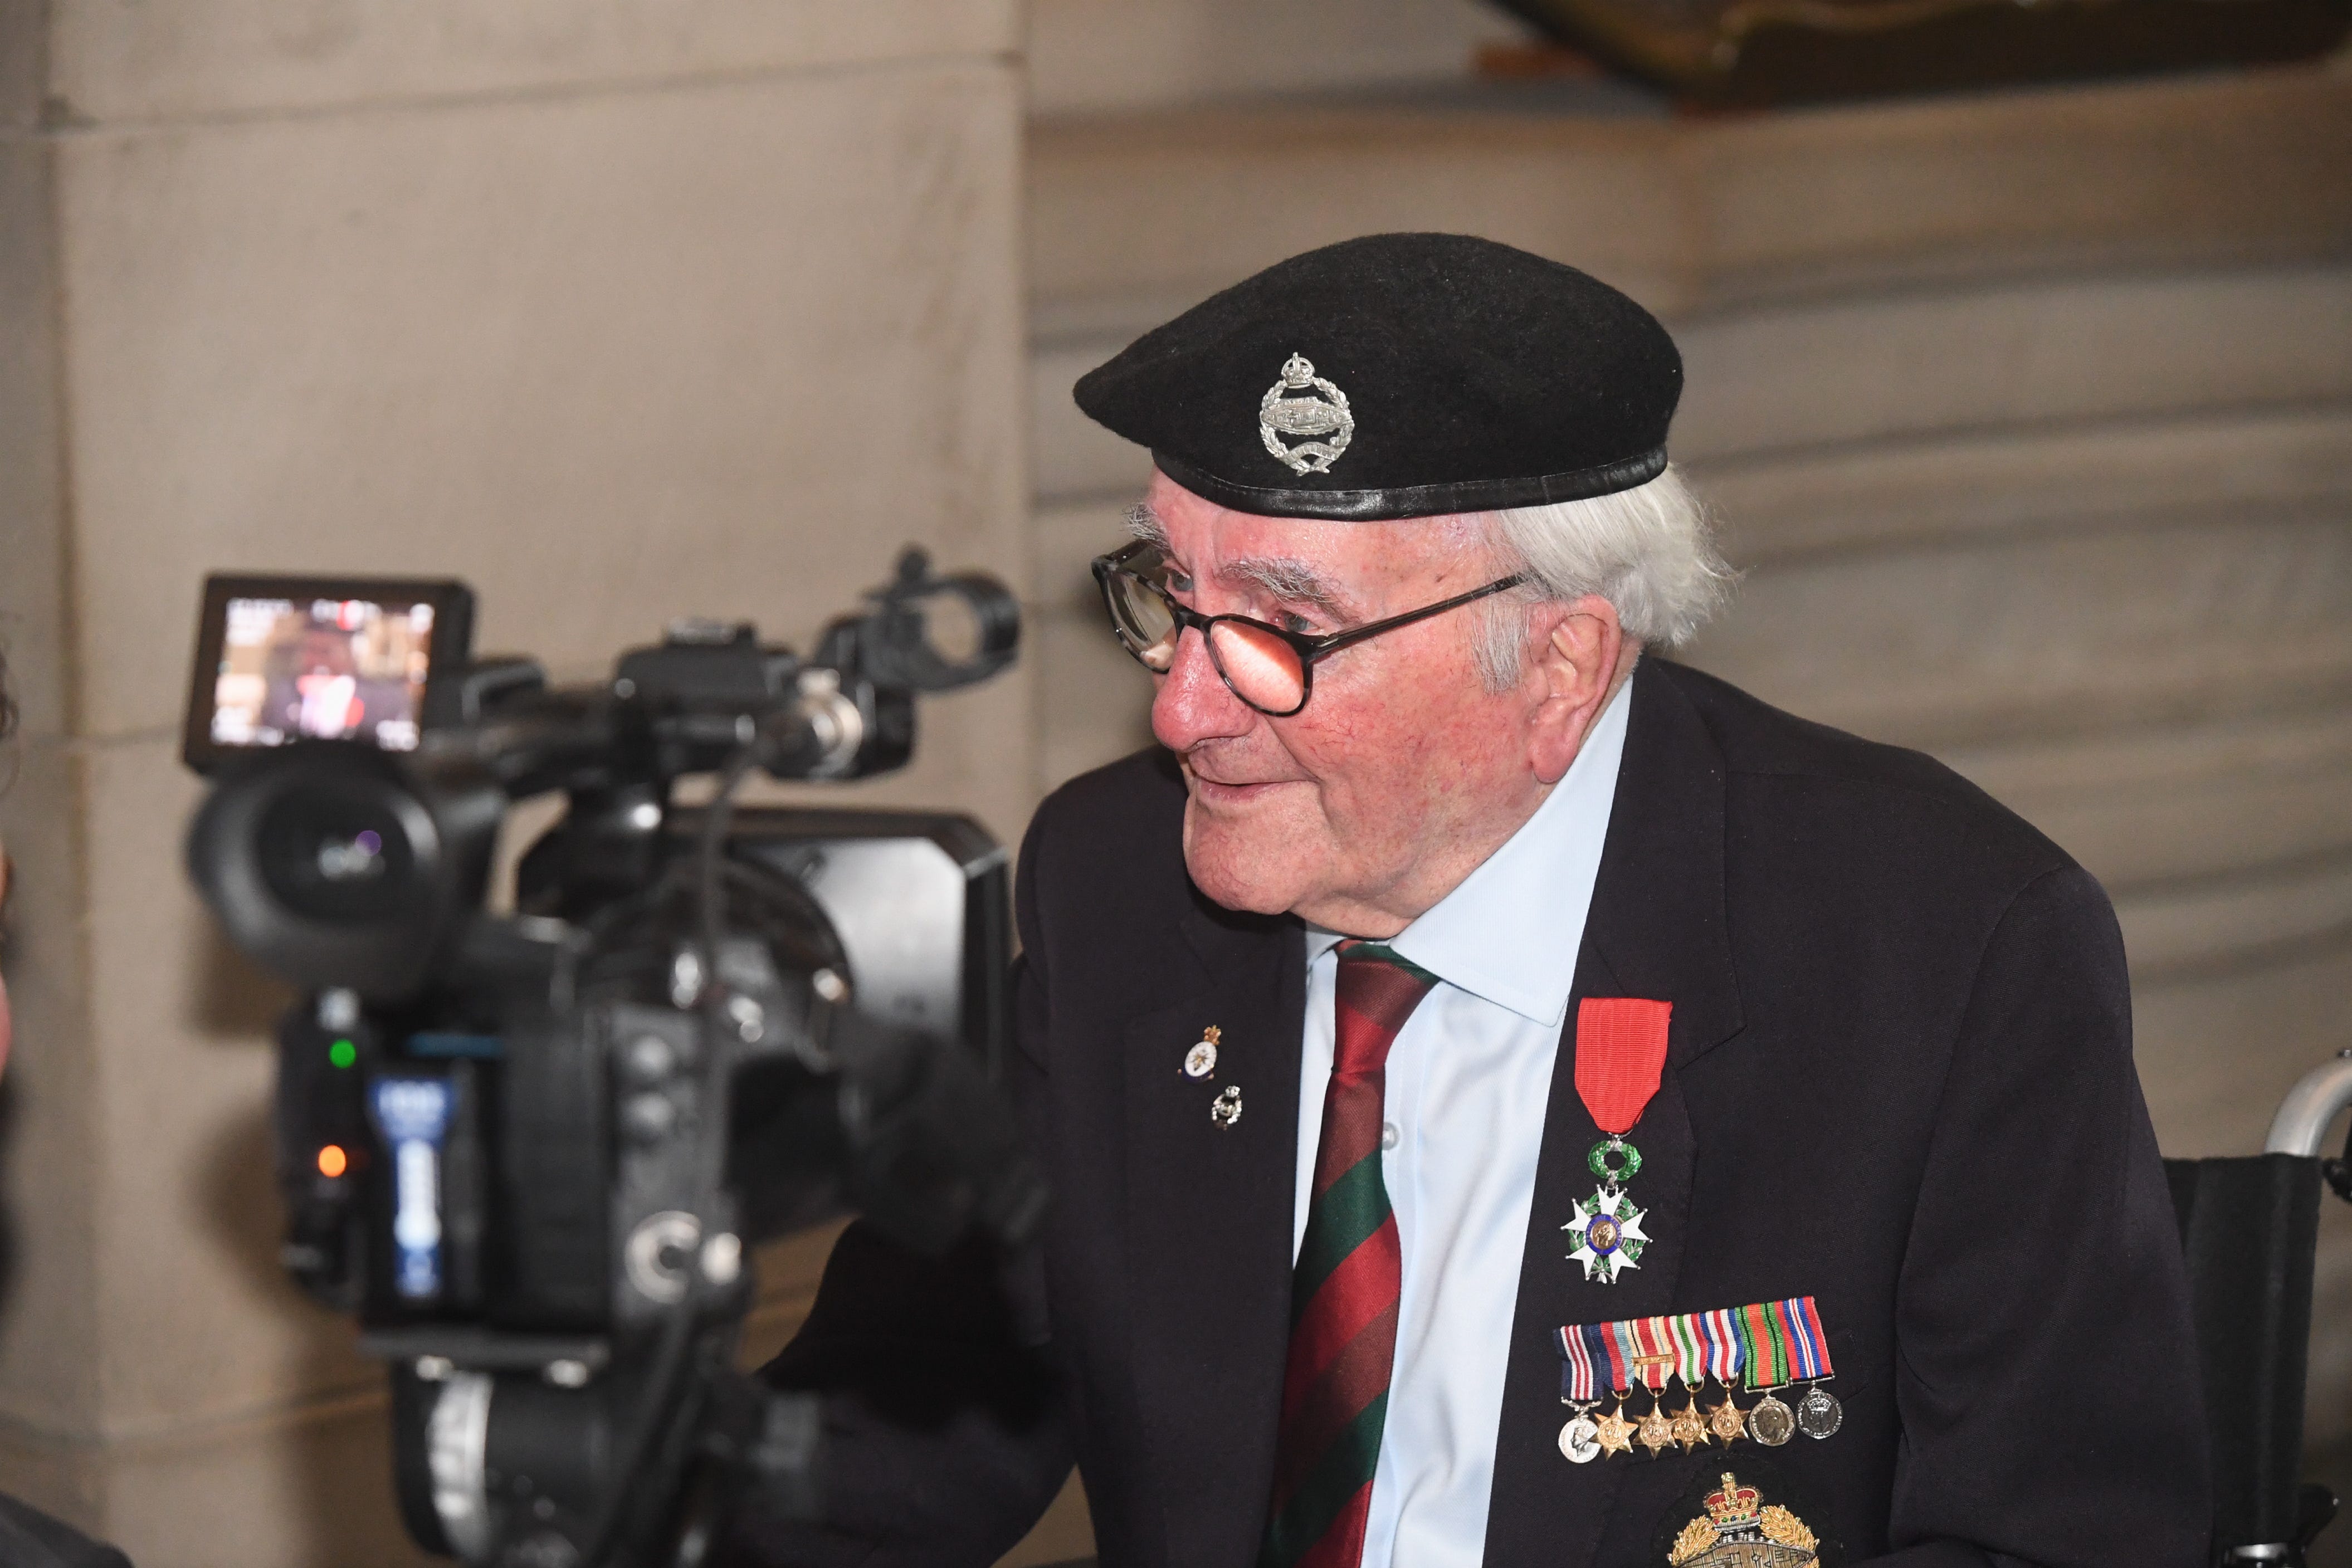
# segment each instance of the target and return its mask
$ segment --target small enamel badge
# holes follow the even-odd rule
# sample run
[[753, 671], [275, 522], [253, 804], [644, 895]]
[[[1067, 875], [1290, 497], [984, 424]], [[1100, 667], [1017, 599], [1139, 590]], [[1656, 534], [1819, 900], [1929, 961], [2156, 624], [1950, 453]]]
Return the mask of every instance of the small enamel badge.
[[1685, 1523], [1666, 1553], [1671, 1568], [1809, 1568], [1819, 1562], [1819, 1542], [1811, 1530], [1789, 1508], [1767, 1502], [1759, 1488], [1741, 1483], [1731, 1471], [1720, 1474], [1720, 1484], [1704, 1498], [1705, 1512]]
[[[1259, 423], [1262, 441], [1270, 454], [1297, 475], [1328, 472], [1351, 442], [1355, 423], [1347, 396], [1328, 379], [1318, 376], [1312, 362], [1295, 353], [1284, 364], [1280, 378], [1262, 398]], [[1307, 437], [1295, 446], [1285, 444], [1283, 436]]]
[[1205, 1077], [1213, 1071], [1218, 1061], [1222, 1030], [1213, 1025], [1205, 1029], [1202, 1039], [1189, 1049], [1183, 1061], [1183, 1071], [1188, 1077], [1195, 1079]]

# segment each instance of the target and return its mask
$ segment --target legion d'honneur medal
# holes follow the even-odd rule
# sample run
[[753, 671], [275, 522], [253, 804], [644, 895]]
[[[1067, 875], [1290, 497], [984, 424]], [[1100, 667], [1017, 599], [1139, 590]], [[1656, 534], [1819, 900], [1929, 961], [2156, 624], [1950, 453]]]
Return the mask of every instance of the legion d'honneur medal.
[[[1637, 1444], [1654, 1458], [1674, 1448], [1688, 1453], [1713, 1442], [1727, 1448], [1742, 1437], [1766, 1447], [1784, 1446], [1798, 1431], [1820, 1440], [1834, 1434], [1842, 1423], [1842, 1406], [1820, 1384], [1834, 1375], [1814, 1298], [1802, 1297], [1727, 1309], [1565, 1326], [1553, 1338], [1562, 1358], [1561, 1401], [1575, 1411], [1558, 1437], [1561, 1453], [1575, 1464], [1632, 1452]], [[1801, 1383], [1811, 1386], [1794, 1409], [1773, 1392]], [[1735, 1393], [1741, 1385], [1763, 1396], [1753, 1407], [1742, 1410]], [[1722, 1390], [1721, 1401], [1702, 1407], [1701, 1398], [1710, 1383]], [[1669, 1382], [1683, 1385], [1680, 1409], [1668, 1406]], [[1643, 1393], [1650, 1397], [1646, 1413], [1637, 1412]], [[1599, 1414], [1604, 1397], [1613, 1400], [1613, 1409]]]
[[1585, 998], [1580, 1004], [1575, 1041], [1575, 1073], [1578, 1091], [1596, 1126], [1607, 1135], [1590, 1151], [1588, 1164], [1600, 1184], [1592, 1199], [1576, 1201], [1573, 1218], [1560, 1228], [1571, 1232], [1579, 1245], [1568, 1257], [1582, 1265], [1586, 1280], [1613, 1285], [1622, 1270], [1635, 1267], [1651, 1239], [1642, 1227], [1647, 1212], [1636, 1207], [1624, 1186], [1641, 1170], [1641, 1153], [1625, 1139], [1659, 1086], [1666, 1050], [1671, 1002], [1627, 998]]

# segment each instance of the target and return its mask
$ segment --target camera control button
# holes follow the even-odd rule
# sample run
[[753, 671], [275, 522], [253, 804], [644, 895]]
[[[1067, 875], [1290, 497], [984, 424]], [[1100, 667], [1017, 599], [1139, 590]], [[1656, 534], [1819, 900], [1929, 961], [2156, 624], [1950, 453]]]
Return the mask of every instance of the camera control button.
[[647, 1144], [662, 1141], [674, 1131], [678, 1119], [677, 1105], [667, 1096], [654, 1091], [630, 1095], [621, 1108], [621, 1122], [625, 1134], [634, 1142]]
[[678, 1053], [670, 1041], [659, 1035], [647, 1033], [631, 1040], [623, 1050], [622, 1064], [625, 1077], [633, 1084], [648, 1087], [660, 1083], [670, 1076], [678, 1064]]

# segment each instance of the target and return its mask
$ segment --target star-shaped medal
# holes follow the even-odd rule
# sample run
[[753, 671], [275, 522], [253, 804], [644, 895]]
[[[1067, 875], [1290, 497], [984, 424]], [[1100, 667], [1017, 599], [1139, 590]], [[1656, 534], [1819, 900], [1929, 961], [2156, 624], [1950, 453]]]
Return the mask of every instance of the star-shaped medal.
[[1653, 1409], [1638, 1422], [1638, 1439], [1654, 1458], [1661, 1452], [1675, 1446], [1673, 1424], [1660, 1405], [1654, 1405]]
[[1707, 1443], [1709, 1435], [1706, 1424], [1698, 1412], [1694, 1396], [1680, 1411], [1671, 1415], [1671, 1428], [1674, 1440], [1681, 1445], [1685, 1451], [1693, 1451]]
[[1615, 1409], [1595, 1418], [1596, 1438], [1604, 1456], [1631, 1452], [1636, 1426], [1624, 1418], [1622, 1399]]
[[1727, 1389], [1722, 1403], [1709, 1408], [1706, 1414], [1706, 1425], [1715, 1438], [1727, 1448], [1745, 1433], [1746, 1414], [1738, 1407], [1732, 1396]]
[[1621, 1193], [1611, 1193], [1605, 1186], [1597, 1190], [1592, 1199], [1577, 1201], [1574, 1218], [1560, 1228], [1573, 1233], [1579, 1246], [1568, 1258], [1583, 1265], [1586, 1279], [1613, 1284], [1622, 1270], [1639, 1267], [1639, 1259], [1649, 1239], [1641, 1226], [1647, 1211], [1635, 1208], [1630, 1198]]

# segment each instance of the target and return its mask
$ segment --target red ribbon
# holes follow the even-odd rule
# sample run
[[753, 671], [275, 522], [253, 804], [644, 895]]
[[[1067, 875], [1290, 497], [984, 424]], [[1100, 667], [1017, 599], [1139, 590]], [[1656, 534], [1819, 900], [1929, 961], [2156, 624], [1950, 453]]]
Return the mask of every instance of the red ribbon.
[[1605, 1133], [1622, 1135], [1633, 1128], [1658, 1088], [1666, 1052], [1672, 1002], [1630, 998], [1587, 998], [1580, 1001], [1577, 1023], [1575, 1069], [1577, 1089], [1596, 1125]]

